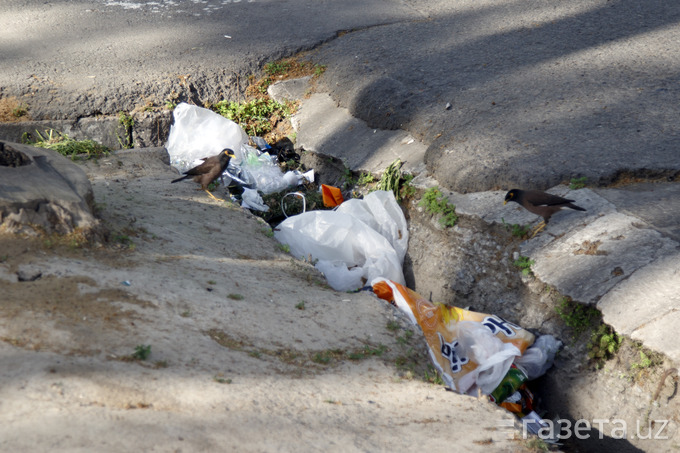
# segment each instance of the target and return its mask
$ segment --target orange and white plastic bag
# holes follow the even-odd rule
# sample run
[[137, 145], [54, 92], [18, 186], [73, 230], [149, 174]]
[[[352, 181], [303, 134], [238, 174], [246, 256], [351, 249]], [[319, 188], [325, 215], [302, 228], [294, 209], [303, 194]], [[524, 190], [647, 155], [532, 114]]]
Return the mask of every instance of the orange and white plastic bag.
[[526, 330], [497, 316], [447, 306], [430, 302], [415, 292], [398, 283], [382, 278], [377, 278], [371, 282], [375, 295], [394, 304], [407, 315], [412, 323], [420, 326], [426, 339], [432, 361], [440, 373], [446, 385], [457, 392], [476, 395], [479, 388], [483, 394], [491, 394], [499, 385], [508, 372], [514, 360], [521, 355], [534, 341], [534, 335]]

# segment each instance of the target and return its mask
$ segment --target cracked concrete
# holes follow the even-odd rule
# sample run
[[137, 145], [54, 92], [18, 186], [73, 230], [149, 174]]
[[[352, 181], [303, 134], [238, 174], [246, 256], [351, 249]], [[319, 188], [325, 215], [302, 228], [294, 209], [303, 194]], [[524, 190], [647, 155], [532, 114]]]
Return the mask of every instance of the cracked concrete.
[[[554, 215], [544, 231], [520, 245], [520, 253], [534, 261], [532, 270], [537, 278], [578, 302], [594, 305], [602, 311], [605, 321], [619, 331], [666, 355], [676, 362], [680, 362], [680, 348], [669, 344], [668, 338], [673, 338], [679, 315], [677, 306], [680, 288], [680, 245], [677, 240], [677, 227], [680, 223], [680, 210], [676, 207], [680, 196], [680, 185], [671, 181], [628, 185], [617, 188], [571, 190], [562, 184], [548, 191], [572, 199], [587, 212], [563, 210]], [[326, 95], [315, 95], [302, 100], [298, 136], [302, 148], [319, 151], [322, 143], [324, 153], [343, 159], [352, 170], [378, 172], [398, 157], [407, 162], [408, 168], [416, 172], [423, 167], [423, 144], [416, 141], [409, 143], [408, 134], [402, 131], [380, 131], [382, 146], [375, 145], [368, 160], [353, 160], [343, 144], [355, 140], [363, 146], [369, 146], [372, 129], [360, 120], [351, 117], [346, 109], [332, 105]], [[479, 218], [490, 224], [535, 224], [541, 219], [515, 204], [503, 205], [505, 191], [488, 191], [465, 194], [445, 191], [459, 214]], [[413, 181], [424, 188], [440, 184], [424, 173]], [[313, 120], [323, 111], [324, 124]]]

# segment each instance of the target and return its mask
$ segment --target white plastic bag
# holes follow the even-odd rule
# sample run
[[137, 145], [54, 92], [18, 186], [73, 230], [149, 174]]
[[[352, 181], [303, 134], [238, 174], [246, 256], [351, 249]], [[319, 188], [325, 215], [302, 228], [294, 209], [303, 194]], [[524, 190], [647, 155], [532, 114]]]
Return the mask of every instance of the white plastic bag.
[[357, 199], [351, 199], [344, 202], [337, 208], [337, 211], [349, 214], [361, 220], [373, 229], [389, 240], [396, 252], [402, 264], [408, 247], [408, 228], [406, 220], [401, 209], [396, 200], [392, 191], [376, 191], [365, 196], [363, 200]]
[[264, 212], [269, 212], [269, 207], [264, 202], [262, 198], [257, 191], [258, 190], [245, 188], [242, 194], [242, 207], [256, 210]]
[[502, 381], [516, 357], [521, 355], [520, 351], [515, 345], [501, 341], [491, 330], [481, 323], [469, 321], [463, 321], [456, 323], [458, 344], [455, 350], [460, 357], [466, 357], [478, 366], [472, 371], [461, 378], [458, 383], [460, 393], [467, 393], [476, 386], [485, 394], [490, 394]]
[[364, 269], [360, 267], [347, 268], [346, 264], [341, 261], [329, 261], [321, 260], [316, 263], [315, 267], [326, 276], [329, 285], [337, 291], [351, 291], [363, 286], [362, 279], [364, 275]]
[[534, 344], [525, 351], [523, 355], [515, 360], [515, 364], [521, 368], [526, 373], [529, 380], [535, 379], [541, 376], [552, 366], [555, 355], [563, 343], [551, 335], [542, 335], [535, 340]]
[[181, 102], [173, 111], [174, 122], [171, 127], [166, 145], [170, 158], [170, 164], [181, 172], [183, 172], [191, 168], [202, 158], [216, 155], [225, 148], [231, 148], [237, 156], [241, 153], [241, 147], [248, 143], [248, 136], [238, 124], [210, 110]]
[[[296, 173], [291, 171], [284, 174], [276, 162], [276, 159], [266, 152], [263, 153], [248, 145], [242, 145], [240, 153], [236, 153], [236, 158], [231, 161], [228, 168], [229, 176], [238, 181], [265, 194], [280, 192], [289, 187], [298, 185], [302, 183], [302, 176], [298, 176], [299, 172]], [[306, 173], [313, 178], [313, 173]]]
[[[341, 291], [354, 290], [380, 276], [404, 284], [402, 261], [388, 240], [361, 220], [347, 213], [332, 211], [309, 211], [286, 219], [275, 230], [275, 236], [278, 241], [289, 246], [292, 255], [304, 259], [310, 257], [314, 261], [318, 260], [316, 265], [326, 276], [332, 288]], [[361, 273], [355, 270], [360, 267]]]

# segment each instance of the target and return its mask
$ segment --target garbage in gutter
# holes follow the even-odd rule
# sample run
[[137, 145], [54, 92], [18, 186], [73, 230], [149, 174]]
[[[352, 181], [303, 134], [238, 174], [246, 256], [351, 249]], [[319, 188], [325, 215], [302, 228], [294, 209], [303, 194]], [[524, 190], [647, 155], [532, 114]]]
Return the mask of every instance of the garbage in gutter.
[[425, 337], [431, 359], [447, 387], [462, 394], [475, 395], [479, 392], [490, 397], [492, 401], [526, 421], [528, 428], [536, 433], [542, 427], [539, 416], [535, 411], [533, 395], [526, 385], [526, 381], [540, 377], [552, 366], [555, 354], [562, 344], [551, 335], [544, 335], [537, 338], [530, 332], [517, 325], [496, 316], [430, 302], [405, 286], [385, 278], [378, 278], [371, 281], [372, 289], [377, 296], [393, 304], [407, 316], [412, 323], [420, 326]]
[[250, 209], [265, 212], [269, 212], [269, 207], [264, 202], [262, 198], [259, 194], [255, 189], [244, 188], [244, 190], [241, 196], [241, 206]]
[[331, 186], [324, 184], [321, 185], [321, 190], [323, 201], [325, 206], [331, 208], [338, 206], [344, 202], [344, 198], [340, 189], [336, 187]]
[[173, 111], [174, 122], [170, 129], [166, 145], [170, 158], [170, 164], [181, 172], [188, 170], [200, 162], [201, 158], [215, 155], [226, 148], [232, 149], [236, 155], [235, 159], [242, 160], [243, 155], [241, 150], [242, 146], [248, 143], [249, 137], [238, 124], [210, 110], [185, 103], [179, 103]]
[[310, 259], [326, 277], [330, 286], [339, 291], [349, 291], [359, 289], [376, 277], [384, 277], [405, 284], [402, 268], [408, 242], [408, 230], [405, 218], [391, 191], [377, 191], [369, 194], [362, 200], [354, 199], [346, 201], [334, 211], [317, 210], [305, 212], [285, 219], [274, 231], [275, 236], [278, 241], [289, 246], [291, 254], [302, 259]]
[[272, 148], [261, 137], [251, 137], [257, 148], [248, 145], [250, 138], [238, 124], [210, 110], [181, 102], [173, 111], [174, 122], [171, 127], [166, 145], [170, 158], [170, 164], [182, 173], [200, 163], [202, 158], [219, 153], [222, 149], [229, 148], [234, 151], [235, 156], [222, 176], [226, 186], [232, 182], [250, 189], [255, 189], [265, 194], [278, 192], [314, 179], [313, 170], [304, 174], [297, 171], [282, 172], [278, 165], [276, 156], [272, 156], [266, 151]]

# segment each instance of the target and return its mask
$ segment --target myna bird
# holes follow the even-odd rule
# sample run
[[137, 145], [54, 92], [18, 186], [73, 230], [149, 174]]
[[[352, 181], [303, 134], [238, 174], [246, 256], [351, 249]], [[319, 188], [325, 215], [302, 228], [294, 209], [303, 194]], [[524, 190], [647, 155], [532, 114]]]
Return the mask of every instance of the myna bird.
[[530, 212], [543, 217], [543, 221], [535, 227], [530, 237], [533, 237], [546, 226], [551, 216], [556, 212], [565, 207], [580, 211], [586, 211], [585, 209], [573, 204], [574, 200], [567, 199], [559, 196], [540, 191], [532, 190], [511, 189], [505, 196], [504, 205], [509, 201], [513, 201], [518, 203]]
[[217, 155], [206, 158], [202, 158], [203, 162], [197, 166], [190, 169], [182, 174], [185, 175], [170, 182], [173, 183], [192, 177], [194, 181], [200, 184], [202, 189], [212, 198], [217, 201], [225, 201], [215, 197], [211, 192], [207, 190], [209, 184], [216, 180], [225, 170], [229, 163], [230, 159], [234, 157], [233, 150], [226, 148]]

